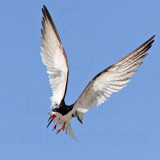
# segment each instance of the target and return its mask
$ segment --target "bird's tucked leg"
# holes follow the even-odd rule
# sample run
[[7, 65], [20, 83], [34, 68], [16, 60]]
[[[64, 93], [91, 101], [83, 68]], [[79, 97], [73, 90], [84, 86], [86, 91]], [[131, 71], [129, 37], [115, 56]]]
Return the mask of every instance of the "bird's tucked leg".
[[66, 123], [67, 122], [64, 122], [61, 128], [58, 129], [56, 134], [57, 134], [62, 130]]
[[58, 117], [58, 119], [55, 124], [53, 128], [53, 130], [56, 129], [56, 126], [58, 122], [60, 119], [60, 117]]

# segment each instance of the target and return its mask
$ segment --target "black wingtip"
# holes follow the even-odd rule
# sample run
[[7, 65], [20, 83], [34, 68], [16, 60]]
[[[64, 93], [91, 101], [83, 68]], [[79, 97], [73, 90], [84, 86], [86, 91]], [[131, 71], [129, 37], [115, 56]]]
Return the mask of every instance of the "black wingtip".
[[46, 11], [44, 10], [48, 11], [46, 6], [44, 4], [42, 10], [43, 12], [43, 10]]
[[43, 15], [42, 22], [43, 28], [45, 28], [44, 24], [46, 20], [50, 22], [53, 28], [53, 29], [55, 32], [60, 43], [61, 43], [61, 41], [57, 30], [55, 25], [49, 12], [46, 6], [44, 4], [42, 10]]
[[151, 45], [154, 41], [154, 39], [155, 35], [154, 35], [143, 44], [146, 44], [150, 42]]
[[50, 15], [48, 10], [46, 6], [44, 4], [42, 10], [43, 15], [45, 18], [48, 17], [48, 19], [52, 21], [51, 15]]
[[153, 38], [157, 35], [156, 34], [152, 36]]
[[155, 39], [153, 38], [157, 35], [154, 34], [150, 39], [150, 40]]
[[154, 35], [147, 41], [152, 41], [153, 44], [154, 40], [152, 39], [154, 39], [156, 35]]

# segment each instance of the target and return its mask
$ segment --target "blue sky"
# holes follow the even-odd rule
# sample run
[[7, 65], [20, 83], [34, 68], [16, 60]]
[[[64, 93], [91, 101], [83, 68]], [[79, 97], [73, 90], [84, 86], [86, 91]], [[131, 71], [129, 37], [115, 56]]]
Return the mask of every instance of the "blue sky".
[[[152, 159], [156, 160], [160, 159], [159, 151], [160, 143], [160, 101], [159, 103], [160, 79], [159, 63], [160, 55], [160, 8], [160, 1], [156, 0], [133, 0], [135, 1], [119, 0], [76, 0], [43, 1], [33, 0], [24, 1], [18, 0], [10, 1], [6, 0], [1, 3], [0, 18], [1, 23], [0, 28], [0, 71], [1, 75], [0, 80], [1, 86], [0, 94], [1, 98], [0, 103], [1, 108], [0, 115], [0, 159], [24, 159], [63, 159], [76, 158], [77, 160], [90, 158], [94, 159], [125, 160], [148, 160]], [[91, 79], [101, 71], [125, 56], [156, 33], [155, 41], [152, 48], [149, 51], [149, 56], [144, 60], [144, 64], [138, 69], [139, 71], [133, 78], [126, 88], [119, 92], [114, 94], [106, 103], [92, 110], [85, 115], [82, 126], [75, 118], [72, 122], [72, 126], [79, 141], [76, 142], [62, 132], [58, 135], [52, 132], [52, 128], [46, 128], [48, 116], [46, 112], [50, 106], [49, 98], [51, 95], [51, 91], [48, 80], [46, 69], [42, 63], [40, 55], [41, 20], [42, 16], [41, 9], [44, 3], [46, 5], [56, 25], [67, 55], [70, 71], [68, 89], [66, 99], [67, 104], [73, 103], [78, 97]]]

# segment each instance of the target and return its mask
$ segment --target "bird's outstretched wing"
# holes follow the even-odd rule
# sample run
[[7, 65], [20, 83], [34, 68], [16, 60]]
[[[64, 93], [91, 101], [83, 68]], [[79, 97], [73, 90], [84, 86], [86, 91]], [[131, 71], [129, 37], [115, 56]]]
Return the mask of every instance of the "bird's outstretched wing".
[[42, 23], [43, 29], [41, 29], [42, 35], [43, 36], [41, 39], [42, 42], [41, 51], [42, 60], [44, 64], [47, 68], [47, 72], [49, 75], [49, 79], [53, 94], [52, 98], [51, 96], [52, 106], [50, 107], [55, 107], [56, 105], [58, 106], [61, 102], [64, 99], [67, 87], [68, 75], [68, 71], [69, 73], [67, 58], [62, 44], [56, 28], [52, 19], [46, 7], [44, 5], [42, 9], [43, 15]]
[[101, 104], [110, 97], [110, 96], [113, 92], [117, 92], [127, 85], [127, 83], [131, 80], [130, 77], [134, 75], [137, 71], [134, 70], [139, 67], [143, 62], [141, 61], [149, 54], [145, 53], [151, 48], [153, 42], [154, 42], [153, 38], [156, 36], [153, 36], [147, 41], [139, 47], [133, 51], [125, 57], [116, 63], [112, 65], [97, 75], [90, 81], [88, 85], [77, 100], [74, 105], [74, 111], [73, 116], [77, 116], [78, 120], [82, 122], [83, 115], [92, 108]]

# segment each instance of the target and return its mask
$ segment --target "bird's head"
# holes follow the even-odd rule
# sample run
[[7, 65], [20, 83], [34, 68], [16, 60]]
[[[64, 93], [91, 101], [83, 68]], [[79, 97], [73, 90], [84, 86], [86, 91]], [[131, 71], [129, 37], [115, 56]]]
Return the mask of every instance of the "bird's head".
[[56, 117], [61, 117], [62, 115], [57, 111], [59, 111], [58, 108], [53, 108], [55, 109], [52, 109], [51, 115], [53, 118], [54, 119]]

